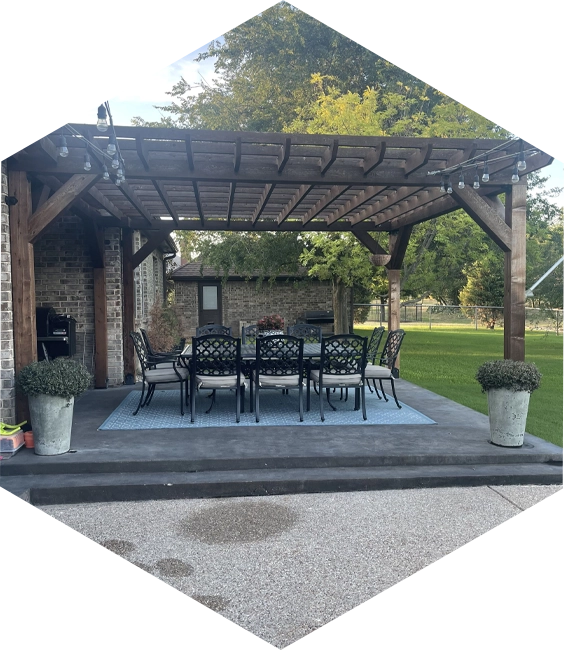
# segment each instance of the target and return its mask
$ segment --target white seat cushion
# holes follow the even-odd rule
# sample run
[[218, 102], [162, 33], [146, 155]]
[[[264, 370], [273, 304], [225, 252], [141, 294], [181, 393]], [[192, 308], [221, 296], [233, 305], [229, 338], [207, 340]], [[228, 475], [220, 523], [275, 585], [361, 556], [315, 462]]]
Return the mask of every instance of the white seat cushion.
[[[164, 368], [152, 369], [145, 372], [145, 377], [148, 382], [153, 383], [179, 382], [180, 380], [171, 365], [168, 369]], [[187, 380], [189, 376], [189, 372], [186, 368], [180, 367], [176, 369], [183, 380]]]
[[365, 375], [366, 379], [389, 379], [393, 376], [391, 370], [386, 367], [381, 366], [377, 365], [368, 364], [365, 369]]
[[279, 376], [273, 375], [259, 375], [259, 385], [266, 388], [279, 387], [283, 388], [294, 387], [298, 387], [301, 383], [302, 378], [298, 375]]
[[[218, 376], [196, 375], [196, 383], [198, 388], [212, 389], [231, 388], [237, 388], [237, 375], [223, 376]], [[243, 375], [240, 379], [240, 386], [247, 387], [246, 383]]]
[[[361, 382], [361, 374], [356, 374], [352, 375], [345, 375], [341, 376], [337, 375], [323, 375], [323, 383], [325, 387], [351, 387], [360, 386]], [[321, 370], [312, 370], [310, 373], [310, 377], [314, 382], [319, 383]]]

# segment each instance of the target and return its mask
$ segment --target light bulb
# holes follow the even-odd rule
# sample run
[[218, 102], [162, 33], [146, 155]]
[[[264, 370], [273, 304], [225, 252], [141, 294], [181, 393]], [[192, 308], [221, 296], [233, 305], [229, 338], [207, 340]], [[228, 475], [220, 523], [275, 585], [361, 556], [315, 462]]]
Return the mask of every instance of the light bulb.
[[522, 158], [518, 161], [517, 165], [517, 169], [520, 171], [525, 171], [527, 166], [526, 163], [525, 159], [522, 153]]
[[120, 165], [119, 160], [117, 155], [116, 153], [112, 161], [111, 165], [113, 169], [118, 169], [118, 168]]
[[105, 107], [101, 104], [98, 109], [98, 118], [96, 126], [99, 131], [104, 132], [108, 129], [107, 115]]
[[122, 180], [125, 178], [124, 171], [122, 167], [120, 166], [118, 169], [117, 173], [117, 177], [121, 179]]
[[482, 179], [483, 182], [488, 182], [490, 179], [489, 171], [488, 169], [488, 165], [485, 165], [483, 172]]
[[116, 152], [116, 140], [114, 135], [109, 136], [109, 142], [107, 146], [107, 151], [108, 155], [112, 156], [117, 153]]
[[448, 194], [452, 194], [453, 190], [451, 182], [451, 180], [449, 180], [447, 188], [447, 192]]
[[440, 187], [440, 191], [442, 192], [446, 192], [446, 189], [444, 181], [442, 181]]
[[518, 183], [520, 179], [518, 173], [518, 162], [514, 167], [513, 174], [511, 178], [512, 183]]
[[117, 186], [121, 185], [122, 181], [123, 180], [119, 177], [117, 177], [115, 181], [115, 185]]
[[61, 135], [59, 139], [59, 144], [57, 150], [58, 155], [62, 157], [67, 157], [69, 153], [65, 136]]
[[110, 178], [108, 170], [106, 165], [104, 163], [103, 168], [103, 180], [107, 181], [111, 179]]
[[85, 171], [90, 171], [92, 166], [91, 163], [91, 161], [89, 153], [87, 151], [84, 156], [84, 165], [83, 167]]
[[459, 177], [458, 188], [460, 189], [464, 189], [465, 185], [463, 172], [461, 172]]

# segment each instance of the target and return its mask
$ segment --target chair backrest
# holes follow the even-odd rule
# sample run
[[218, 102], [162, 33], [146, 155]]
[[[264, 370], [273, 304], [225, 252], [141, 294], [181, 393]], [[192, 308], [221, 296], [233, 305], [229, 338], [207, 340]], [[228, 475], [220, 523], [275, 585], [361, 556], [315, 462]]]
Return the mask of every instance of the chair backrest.
[[296, 337], [303, 339], [305, 343], [320, 343], [322, 340], [322, 328], [319, 326], [307, 324], [297, 324], [292, 326], [287, 326], [287, 334]]
[[320, 366], [323, 375], [341, 376], [348, 375], [355, 375], [360, 374], [364, 379], [364, 372], [366, 364], [367, 354], [367, 338], [356, 335], [340, 334], [322, 339]]
[[137, 332], [130, 332], [130, 337], [132, 338], [135, 350], [139, 360], [141, 369], [144, 377], [145, 377], [145, 371], [149, 369], [148, 357], [150, 354], [147, 348], [143, 338], [141, 334]]
[[367, 351], [367, 362], [375, 364], [377, 359], [378, 350], [384, 334], [384, 326], [379, 326], [374, 329], [368, 344]]
[[192, 338], [192, 370], [197, 375], [216, 376], [241, 375], [241, 339], [227, 335], [208, 334]]
[[218, 324], [209, 324], [207, 325], [201, 326], [196, 329], [196, 336], [199, 337], [204, 335], [213, 334], [232, 336], [232, 328]]
[[398, 355], [403, 339], [405, 335], [405, 331], [401, 329], [396, 329], [398, 330], [389, 331], [385, 344], [381, 352], [380, 361], [380, 366], [385, 366], [392, 369]]
[[155, 354], [151, 346], [146, 330], [140, 327], [140, 331], [143, 342], [147, 351], [150, 356], [152, 356]]
[[303, 358], [304, 340], [300, 338], [288, 335], [271, 335], [256, 339], [256, 369], [258, 374], [262, 375], [285, 376], [298, 375], [301, 379], [303, 372]]
[[257, 339], [258, 331], [258, 325], [250, 325], [248, 326], [242, 326], [242, 330], [241, 335], [242, 344], [255, 344]]

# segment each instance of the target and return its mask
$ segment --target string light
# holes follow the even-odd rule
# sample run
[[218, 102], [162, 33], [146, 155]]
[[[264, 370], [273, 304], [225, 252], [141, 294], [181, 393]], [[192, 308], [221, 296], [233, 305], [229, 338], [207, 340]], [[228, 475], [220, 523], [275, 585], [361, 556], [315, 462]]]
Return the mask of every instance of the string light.
[[68, 156], [69, 152], [66, 139], [64, 135], [59, 136], [59, 143], [57, 148], [57, 152], [59, 156], [64, 158]]
[[90, 171], [92, 167], [91, 162], [91, 160], [89, 152], [87, 151], [84, 156], [84, 165], [83, 167], [85, 171]]
[[446, 182], [446, 178], [444, 177], [443, 176], [441, 182], [440, 186], [440, 190], [441, 192], [445, 192], [447, 191]]
[[459, 176], [458, 188], [460, 189], [464, 189], [465, 185], [464, 176], [462, 169]]
[[114, 134], [109, 135], [109, 141], [107, 147], [107, 151], [108, 155], [113, 156], [116, 154], [116, 138]]
[[119, 165], [120, 167], [120, 162], [117, 153], [116, 153], [113, 158], [111, 165], [113, 169], [118, 169]]
[[482, 181], [486, 183], [490, 180], [490, 177], [488, 165], [488, 154], [485, 158], [485, 162], [484, 164], [482, 177]]
[[513, 173], [511, 179], [512, 183], [518, 183], [520, 179], [518, 173], [518, 168], [519, 170], [518, 163], [517, 161], [514, 166]]
[[517, 169], [520, 171], [525, 171], [527, 166], [526, 164], [525, 157], [523, 141], [521, 142], [520, 151], [520, 155], [519, 159], [517, 163]]
[[103, 170], [103, 180], [108, 181], [110, 180], [110, 178], [107, 166], [105, 165], [107, 164], [103, 164], [102, 168]]
[[100, 105], [98, 109], [98, 115], [97, 113], [98, 118], [96, 126], [97, 126], [98, 131], [103, 132], [107, 131], [108, 128], [107, 115], [106, 109], [104, 105]]
[[474, 188], [476, 190], [480, 188], [479, 176], [478, 171], [478, 165], [476, 165], [475, 168], [475, 173], [473, 185], [473, 190]]
[[453, 190], [452, 185], [450, 177], [448, 180], [447, 192], [448, 194], [452, 194]]

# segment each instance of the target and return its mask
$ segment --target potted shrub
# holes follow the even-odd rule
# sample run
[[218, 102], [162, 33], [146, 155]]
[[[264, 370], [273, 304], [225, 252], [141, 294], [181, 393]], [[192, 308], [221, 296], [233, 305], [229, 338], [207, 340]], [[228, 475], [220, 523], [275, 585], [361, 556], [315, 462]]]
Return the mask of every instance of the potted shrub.
[[28, 398], [31, 424], [33, 428], [35, 453], [39, 455], [56, 455], [68, 452], [70, 447], [74, 398], [84, 392], [91, 385], [92, 377], [82, 365], [69, 358], [61, 357], [51, 361], [34, 362], [23, 368], [17, 377], [17, 386]]
[[535, 364], [510, 360], [498, 360], [487, 362], [480, 366], [475, 377], [482, 387], [482, 391], [487, 393], [491, 436], [491, 442], [496, 445], [507, 447], [521, 447], [523, 444], [530, 394], [539, 387], [542, 376]]
[[257, 323], [258, 332], [262, 335], [279, 334], [284, 334], [284, 320], [279, 314], [273, 314], [275, 315], [266, 316], [260, 319]]

